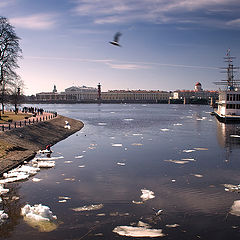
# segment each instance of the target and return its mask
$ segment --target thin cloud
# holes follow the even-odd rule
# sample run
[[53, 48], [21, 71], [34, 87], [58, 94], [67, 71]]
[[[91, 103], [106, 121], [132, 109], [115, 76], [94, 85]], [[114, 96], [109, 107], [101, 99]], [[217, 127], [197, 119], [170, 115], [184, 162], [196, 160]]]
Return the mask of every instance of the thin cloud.
[[1, 0], [0, 3], [0, 8], [2, 8], [10, 6], [15, 4], [16, 2], [16, 0]]
[[55, 14], [34, 14], [36, 15], [31, 15], [26, 17], [22, 17], [10, 18], [9, 20], [15, 27], [22, 28], [30, 29], [35, 30], [45, 30], [53, 28], [55, 26], [56, 22], [54, 18], [55, 18]]
[[[153, 22], [163, 24], [170, 23], [193, 24], [202, 24], [199, 20], [199, 16], [204, 19], [203, 24], [210, 23], [214, 25], [216, 22], [218, 27], [229, 21], [231, 21], [234, 16], [237, 16], [240, 8], [240, 4], [239, 0], [202, 0], [200, 1], [194, 0], [120, 0], [116, 1], [102, 0], [75, 0], [76, 5], [73, 10], [75, 14], [82, 16], [88, 16], [95, 24], [107, 24], [126, 23], [139, 21], [142, 22]], [[219, 19], [224, 19], [219, 25]], [[231, 16], [228, 14], [231, 10]]]
[[108, 66], [113, 69], [126, 70], [150, 69], [157, 66], [169, 67], [186, 68], [201, 69], [205, 69], [214, 70], [219, 69], [218, 67], [190, 65], [176, 64], [167, 63], [149, 62], [139, 62], [131, 61], [127, 62], [117, 61], [113, 59], [91, 59], [77, 58], [57, 57], [51, 57], [31, 56], [25, 56], [24, 59], [38, 60], [42, 60], [47, 61], [45, 60], [54, 61], [76, 61], [86, 63], [95, 63], [104, 64]]
[[226, 25], [235, 26], [240, 26], [240, 18], [236, 19], [235, 19], [227, 22]]

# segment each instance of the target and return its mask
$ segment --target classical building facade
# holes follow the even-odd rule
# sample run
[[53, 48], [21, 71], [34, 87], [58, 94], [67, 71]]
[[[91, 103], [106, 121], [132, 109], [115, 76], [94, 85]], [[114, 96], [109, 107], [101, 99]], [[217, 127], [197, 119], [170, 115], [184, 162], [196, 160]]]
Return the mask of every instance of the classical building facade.
[[158, 91], [136, 90], [112, 90], [105, 92], [101, 92], [100, 83], [97, 88], [83, 86], [81, 87], [73, 86], [68, 88], [63, 92], [58, 93], [55, 85], [52, 92], [44, 92], [36, 94], [36, 99], [39, 101], [70, 101], [77, 102], [101, 100], [104, 101], [136, 101], [134, 102], [142, 101], [159, 102], [164, 101], [168, 101], [169, 97], [170, 97], [170, 93], [165, 91]]
[[201, 83], [197, 82], [194, 87], [194, 90], [177, 90], [173, 92], [173, 99], [185, 99], [183, 98], [190, 99], [194, 99], [192, 98], [201, 99], [208, 99], [212, 98], [217, 99], [218, 97], [218, 91], [214, 91], [204, 90], [203, 91]]

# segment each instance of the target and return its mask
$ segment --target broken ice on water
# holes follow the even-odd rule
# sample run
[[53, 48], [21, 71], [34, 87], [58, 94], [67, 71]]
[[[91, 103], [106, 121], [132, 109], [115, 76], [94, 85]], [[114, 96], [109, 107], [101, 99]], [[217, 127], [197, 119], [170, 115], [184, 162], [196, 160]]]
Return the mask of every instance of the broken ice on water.
[[36, 178], [32, 178], [33, 183], [34, 182], [38, 182], [42, 181], [42, 179]]
[[61, 156], [57, 156], [53, 157], [36, 157], [32, 160], [33, 162], [36, 161], [42, 161], [47, 160], [45, 161], [53, 160], [62, 159], [65, 157]]
[[77, 159], [83, 158], [83, 155], [78, 155], [80, 156], [75, 156], [76, 160]]
[[205, 151], [209, 149], [207, 148], [203, 148], [197, 147], [199, 148], [194, 148], [194, 150], [201, 151]]
[[135, 119], [127, 118], [125, 119], [123, 120], [125, 121], [133, 121]]
[[175, 228], [181, 226], [178, 224], [167, 224], [166, 227], [171, 228]]
[[68, 164], [74, 162], [72, 161], [64, 161], [64, 163]]
[[85, 165], [80, 165], [77, 167], [81, 168], [85, 168]]
[[99, 210], [99, 209], [103, 208], [104, 205], [103, 204], [99, 204], [95, 205], [93, 204], [88, 206], [86, 205], [81, 207], [73, 208], [71, 209], [76, 212], [87, 211]]
[[37, 221], [47, 221], [56, 220], [57, 218], [52, 212], [49, 207], [41, 204], [37, 204], [33, 206], [26, 204], [21, 210], [21, 215], [26, 217], [29, 218], [33, 219]]
[[230, 137], [236, 138], [240, 138], [240, 135], [230, 135]]
[[21, 165], [23, 166], [20, 166], [3, 174], [3, 179], [0, 180], [0, 184], [8, 183], [18, 181], [27, 179], [31, 176], [36, 174], [39, 170], [40, 172], [40, 168], [25, 165]]

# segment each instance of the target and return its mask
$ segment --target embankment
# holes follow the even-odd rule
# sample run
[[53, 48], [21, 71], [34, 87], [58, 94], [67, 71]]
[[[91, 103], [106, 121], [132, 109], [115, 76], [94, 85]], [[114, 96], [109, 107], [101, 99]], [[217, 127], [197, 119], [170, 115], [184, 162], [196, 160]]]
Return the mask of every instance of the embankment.
[[[1, 132], [0, 135], [0, 145], [7, 145], [8, 147], [0, 157], [0, 175], [10, 169], [17, 166], [24, 161], [32, 159], [35, 155], [38, 150], [45, 148], [45, 146], [49, 144], [53, 145], [58, 142], [66, 138], [76, 132], [80, 130], [84, 125], [81, 121], [76, 120], [62, 116], [59, 116], [55, 118], [44, 122], [40, 122], [36, 124], [32, 125], [25, 126], [21, 128], [12, 129], [11, 131]], [[71, 127], [70, 129], [64, 128], [65, 124], [65, 121], [68, 121]]]

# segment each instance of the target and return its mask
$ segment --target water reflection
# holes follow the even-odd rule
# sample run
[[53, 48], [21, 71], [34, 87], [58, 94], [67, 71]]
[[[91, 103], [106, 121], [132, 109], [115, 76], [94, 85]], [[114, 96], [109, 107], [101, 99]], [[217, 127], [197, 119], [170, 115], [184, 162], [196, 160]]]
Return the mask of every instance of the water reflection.
[[21, 197], [19, 193], [21, 187], [20, 184], [13, 183], [15, 184], [8, 184], [7, 188], [9, 189], [9, 192], [5, 194], [1, 195], [2, 200], [3, 200], [1, 204], [2, 206], [2, 210], [4, 210], [4, 212], [8, 214], [8, 218], [4, 223], [0, 225], [0, 238], [6, 238], [10, 237], [12, 233], [20, 222], [21, 218], [22, 218], [20, 214], [21, 209], [22, 201]]

